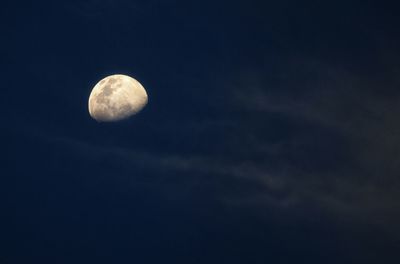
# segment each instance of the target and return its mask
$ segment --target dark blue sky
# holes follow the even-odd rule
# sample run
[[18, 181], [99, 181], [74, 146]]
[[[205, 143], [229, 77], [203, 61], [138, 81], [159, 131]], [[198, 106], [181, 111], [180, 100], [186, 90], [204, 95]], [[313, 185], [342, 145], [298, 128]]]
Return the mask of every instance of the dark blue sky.
[[[399, 73], [400, 49], [398, 7], [370, 1], [200, 1], [173, 1], [83, 0], [79, 1], [4, 1], [0, 12], [2, 72], [2, 171], [0, 181], [0, 263], [289, 263], [399, 263], [400, 239], [400, 179]], [[119, 123], [98, 123], [89, 116], [87, 108], [88, 97], [93, 86], [105, 76], [118, 73], [127, 74], [139, 80], [149, 93], [149, 103], [140, 114]]]

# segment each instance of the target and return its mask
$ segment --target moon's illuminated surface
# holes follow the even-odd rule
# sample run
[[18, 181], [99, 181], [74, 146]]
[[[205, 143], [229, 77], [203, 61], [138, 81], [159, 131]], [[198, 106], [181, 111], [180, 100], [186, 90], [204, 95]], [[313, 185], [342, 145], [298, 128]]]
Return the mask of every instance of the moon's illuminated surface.
[[118, 121], [129, 117], [139, 112], [147, 103], [148, 99], [147, 94], [143, 86], [138, 81], [131, 77], [119, 74], [115, 74], [104, 78], [97, 83], [90, 94], [88, 105], [91, 117], [100, 122]]

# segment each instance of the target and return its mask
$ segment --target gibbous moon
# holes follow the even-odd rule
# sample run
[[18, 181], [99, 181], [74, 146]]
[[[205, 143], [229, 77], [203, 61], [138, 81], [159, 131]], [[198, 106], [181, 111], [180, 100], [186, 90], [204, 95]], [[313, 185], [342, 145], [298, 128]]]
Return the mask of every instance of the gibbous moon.
[[147, 94], [143, 86], [138, 81], [131, 77], [119, 74], [115, 74], [104, 78], [95, 85], [90, 95], [88, 105], [91, 117], [100, 122], [105, 122], [118, 121], [129, 117], [139, 112], [147, 104], [148, 98]]

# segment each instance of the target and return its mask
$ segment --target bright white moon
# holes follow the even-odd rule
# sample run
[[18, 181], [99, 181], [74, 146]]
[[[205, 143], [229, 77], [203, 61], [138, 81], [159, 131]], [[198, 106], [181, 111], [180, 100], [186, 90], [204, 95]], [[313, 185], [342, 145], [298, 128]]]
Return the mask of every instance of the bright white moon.
[[98, 121], [103, 122], [117, 121], [120, 120], [125, 119], [139, 112], [147, 103], [148, 99], [147, 94], [143, 86], [135, 79], [125, 75], [117, 74], [106, 77], [98, 82], [93, 89], [90, 95], [88, 104], [90, 116]]

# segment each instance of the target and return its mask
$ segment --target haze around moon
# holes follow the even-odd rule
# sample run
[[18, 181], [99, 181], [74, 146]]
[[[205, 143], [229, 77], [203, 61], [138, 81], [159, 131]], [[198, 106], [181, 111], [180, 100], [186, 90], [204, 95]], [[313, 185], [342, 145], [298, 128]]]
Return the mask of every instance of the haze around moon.
[[128, 118], [131, 116], [136, 114], [141, 111], [148, 101], [148, 97], [145, 89], [139, 82], [130, 76], [119, 74], [115, 74], [106, 77], [99, 81], [93, 88], [89, 97], [88, 107], [90, 116], [94, 119], [100, 122], [108, 122], [117, 121]]

